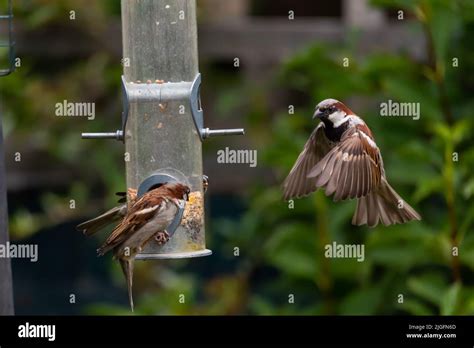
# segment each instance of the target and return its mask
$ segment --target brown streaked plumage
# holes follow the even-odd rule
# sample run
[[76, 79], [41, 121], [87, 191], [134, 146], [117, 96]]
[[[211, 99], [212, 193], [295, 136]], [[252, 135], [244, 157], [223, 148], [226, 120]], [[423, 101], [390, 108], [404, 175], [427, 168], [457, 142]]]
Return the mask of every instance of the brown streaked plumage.
[[285, 200], [302, 197], [322, 187], [328, 196], [332, 195], [335, 201], [350, 199], [358, 199], [356, 211], [353, 218], [352, 223], [356, 225], [366, 224], [371, 227], [376, 226], [379, 222], [388, 225], [422, 219], [420, 215], [407, 203], [400, 197], [388, 183], [386, 178], [381, 154], [376, 144], [372, 133], [363, 120], [352, 112], [349, 108], [339, 101], [332, 99], [327, 99], [318, 104], [313, 118], [320, 118], [321, 122], [312, 133], [303, 150], [283, 184], [284, 196]]
[[[173, 219], [176, 213], [179, 202], [183, 197], [189, 193], [189, 188], [183, 184], [177, 183], [167, 183], [148, 192], [138, 199], [130, 206], [124, 219], [118, 224], [98, 251], [100, 256], [111, 250], [132, 236], [137, 231], [144, 226], [154, 218], [164, 218], [163, 222], [170, 220], [166, 226], [160, 230], [158, 227], [163, 224], [156, 225], [157, 232], [163, 231]], [[176, 210], [173, 214], [169, 214], [169, 210]], [[144, 245], [135, 245], [136, 249]], [[154, 222], [161, 222], [161, 219]]]
[[155, 238], [155, 240], [161, 244], [166, 243], [169, 237], [166, 229], [173, 220], [179, 209], [180, 201], [187, 200], [190, 190], [187, 186], [180, 183], [166, 183], [148, 192], [138, 199], [129, 207], [126, 215], [122, 221], [118, 224], [104, 243], [97, 251], [100, 256], [111, 250], [114, 250], [114, 257], [119, 260], [126, 278], [130, 304], [132, 311], [134, 307], [132, 290], [133, 280], [133, 266], [135, 257], [151, 239]]
[[[152, 189], [141, 197], [137, 198], [135, 189], [128, 189], [128, 203], [107, 212], [98, 217], [77, 226], [78, 230], [82, 231], [87, 235], [91, 235], [112, 221], [121, 220], [103, 244], [97, 251], [99, 255], [103, 255], [113, 249], [115, 259], [119, 260], [126, 279], [131, 309], [134, 309], [132, 290], [133, 278], [133, 266], [135, 257], [151, 239], [161, 244], [165, 243], [170, 239], [166, 229], [174, 219], [178, 211], [181, 202], [187, 200], [190, 190], [187, 186], [180, 183], [166, 183], [156, 188]], [[124, 192], [117, 195], [125, 196]]]
[[137, 193], [136, 189], [128, 188], [127, 193], [123, 192], [118, 192], [115, 194], [121, 197], [118, 201], [118, 203], [123, 203], [128, 201], [128, 203], [115, 207], [100, 215], [94, 218], [84, 222], [76, 226], [76, 229], [81, 232], [88, 236], [92, 235], [114, 222], [116, 222], [121, 219], [126, 215], [127, 211], [128, 205], [133, 204], [136, 198]]

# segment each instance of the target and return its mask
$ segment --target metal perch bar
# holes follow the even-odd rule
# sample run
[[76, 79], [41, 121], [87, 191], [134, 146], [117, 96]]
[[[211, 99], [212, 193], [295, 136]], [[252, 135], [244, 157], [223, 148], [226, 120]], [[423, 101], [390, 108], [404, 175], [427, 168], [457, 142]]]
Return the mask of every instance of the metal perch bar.
[[245, 135], [245, 131], [243, 128], [231, 129], [224, 129], [212, 130], [208, 128], [203, 129], [204, 137], [204, 138], [208, 138], [217, 136], [244, 135]]
[[115, 132], [111, 132], [91, 133], [82, 133], [81, 137], [84, 139], [112, 139], [121, 140], [123, 137], [123, 132], [119, 130]]

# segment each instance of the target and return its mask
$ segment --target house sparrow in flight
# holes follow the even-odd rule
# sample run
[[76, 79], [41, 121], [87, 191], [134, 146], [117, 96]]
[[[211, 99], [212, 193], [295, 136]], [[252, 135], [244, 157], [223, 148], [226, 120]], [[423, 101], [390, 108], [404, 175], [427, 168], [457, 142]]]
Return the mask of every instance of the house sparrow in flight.
[[[115, 194], [120, 196], [118, 203], [126, 203], [111, 209], [95, 218], [91, 219], [76, 226], [76, 230], [83, 232], [85, 235], [90, 236], [114, 222], [116, 222], [121, 219], [126, 215], [129, 204], [130, 206], [136, 200], [137, 194], [137, 189], [128, 188], [127, 193], [123, 192], [119, 192]], [[128, 204], [127, 201], [127, 194], [128, 196]]]
[[363, 120], [355, 114], [341, 102], [334, 99], [326, 99], [317, 105], [313, 118], [322, 120], [312, 133], [304, 148], [283, 184], [284, 200], [303, 197], [315, 191], [319, 188], [323, 188], [327, 196], [333, 195], [334, 201], [357, 198], [357, 207], [351, 223], [357, 225], [366, 224], [371, 227], [376, 226], [380, 221], [385, 225], [400, 223], [421, 219], [420, 215], [396, 193], [387, 181], [380, 151], [376, 144], [372, 133]]

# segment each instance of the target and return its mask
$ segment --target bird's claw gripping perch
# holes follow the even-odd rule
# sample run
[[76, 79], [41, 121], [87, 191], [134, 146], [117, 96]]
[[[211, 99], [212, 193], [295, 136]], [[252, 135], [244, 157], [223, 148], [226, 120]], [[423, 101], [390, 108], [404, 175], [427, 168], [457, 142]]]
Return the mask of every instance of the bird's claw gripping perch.
[[166, 231], [159, 231], [161, 232], [157, 232], [154, 238], [156, 242], [160, 245], [162, 245], [168, 242], [170, 238], [170, 236], [168, 232]]

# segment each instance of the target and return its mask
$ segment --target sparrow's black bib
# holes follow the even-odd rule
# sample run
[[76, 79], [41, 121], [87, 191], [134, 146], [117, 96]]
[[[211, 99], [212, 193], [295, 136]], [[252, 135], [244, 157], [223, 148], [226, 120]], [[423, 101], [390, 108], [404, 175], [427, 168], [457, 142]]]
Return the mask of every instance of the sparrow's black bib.
[[328, 139], [333, 142], [339, 142], [343, 133], [346, 131], [349, 125], [349, 122], [345, 122], [340, 125], [340, 126], [336, 127], [335, 128], [333, 124], [330, 120], [326, 119], [321, 120], [324, 122], [325, 128], [324, 127], [325, 134]]

